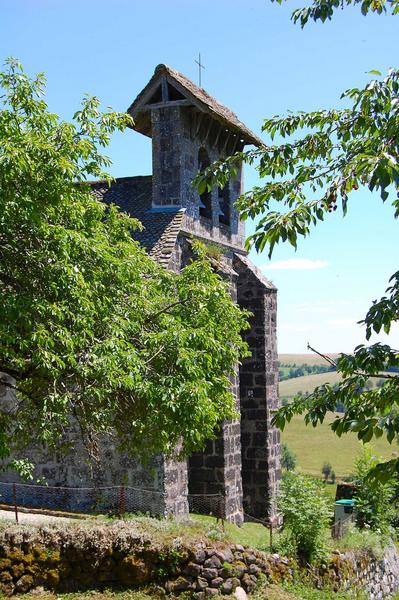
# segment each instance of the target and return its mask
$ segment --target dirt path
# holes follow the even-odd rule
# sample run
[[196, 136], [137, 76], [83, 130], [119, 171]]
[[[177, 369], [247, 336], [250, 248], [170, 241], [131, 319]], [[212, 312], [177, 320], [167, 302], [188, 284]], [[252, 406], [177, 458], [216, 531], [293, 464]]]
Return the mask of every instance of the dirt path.
[[[36, 524], [40, 524], [52, 522], [61, 522], [59, 521], [67, 522], [71, 520], [67, 518], [60, 516], [54, 516], [30, 513], [20, 512], [18, 514], [18, 520], [20, 524], [29, 523]], [[5, 521], [3, 520], [9, 521], [15, 523], [15, 515], [13, 511], [0, 510], [0, 520]]]

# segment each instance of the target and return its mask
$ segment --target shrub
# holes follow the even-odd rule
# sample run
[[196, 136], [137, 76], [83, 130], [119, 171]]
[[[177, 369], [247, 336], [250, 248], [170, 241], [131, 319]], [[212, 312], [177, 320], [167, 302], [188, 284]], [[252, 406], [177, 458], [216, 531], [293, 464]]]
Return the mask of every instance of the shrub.
[[388, 533], [390, 529], [390, 523], [395, 514], [395, 509], [393, 504], [394, 488], [395, 482], [394, 478], [385, 483], [377, 480], [371, 480], [368, 476], [371, 470], [379, 463], [381, 459], [373, 455], [371, 449], [365, 445], [362, 453], [355, 463], [355, 470], [357, 487], [354, 496], [356, 503], [356, 523], [359, 528], [368, 527], [374, 531], [383, 533]]
[[325, 462], [322, 467], [321, 471], [325, 479], [326, 482], [330, 476], [332, 471], [332, 467], [330, 463], [326, 462]]
[[331, 514], [330, 507], [330, 501], [326, 494], [321, 482], [297, 473], [287, 473], [283, 479], [279, 499], [279, 508], [283, 514], [284, 526], [282, 542], [289, 554], [294, 554], [301, 564], [314, 561], [324, 556], [326, 549], [326, 535]]
[[297, 463], [297, 458], [294, 452], [290, 448], [287, 443], [283, 442], [281, 449], [281, 464], [282, 468], [288, 471], [292, 471], [295, 470]]

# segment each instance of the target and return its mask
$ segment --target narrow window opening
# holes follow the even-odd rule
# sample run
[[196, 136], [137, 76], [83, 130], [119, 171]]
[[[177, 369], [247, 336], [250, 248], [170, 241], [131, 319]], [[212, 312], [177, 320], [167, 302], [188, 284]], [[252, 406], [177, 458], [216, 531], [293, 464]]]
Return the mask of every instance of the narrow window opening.
[[[212, 219], [212, 196], [211, 191], [205, 191], [200, 195], [199, 210], [200, 216], [208, 219]], [[200, 148], [198, 155], [198, 167], [199, 171], [203, 171], [210, 166], [210, 162], [208, 154], [205, 148]]]
[[231, 226], [230, 195], [230, 191], [228, 183], [222, 188], [218, 188], [218, 195], [220, 211], [219, 216], [219, 223], [227, 226]]

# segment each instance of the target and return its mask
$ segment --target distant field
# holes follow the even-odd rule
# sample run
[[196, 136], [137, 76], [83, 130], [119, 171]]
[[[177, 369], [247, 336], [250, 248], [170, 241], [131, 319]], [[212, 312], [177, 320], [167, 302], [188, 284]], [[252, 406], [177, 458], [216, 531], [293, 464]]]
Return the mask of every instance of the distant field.
[[[315, 428], [310, 425], [306, 426], [301, 416], [295, 416], [282, 433], [282, 441], [286, 442], [298, 457], [298, 466], [303, 472], [319, 476], [321, 475], [321, 468], [324, 462], [330, 462], [337, 477], [343, 477], [352, 473], [354, 461], [361, 451], [362, 445], [358, 440], [355, 434], [347, 434], [339, 438], [331, 431], [328, 425], [334, 418], [334, 413], [329, 413], [328, 417], [324, 423]], [[391, 458], [393, 454], [399, 455], [399, 447], [396, 443], [390, 444], [380, 438], [371, 444], [373, 451], [384, 459]]]
[[289, 398], [294, 396], [300, 392], [312, 392], [314, 388], [325, 383], [329, 383], [334, 384], [341, 381], [342, 377], [334, 371], [329, 372], [302, 376], [293, 378], [280, 382], [279, 387], [280, 398]]
[[[326, 361], [317, 355], [312, 353], [306, 353], [302, 354], [279, 354], [278, 357], [280, 364], [288, 364], [292, 365], [295, 364], [298, 366], [305, 364], [312, 365], [327, 365]], [[326, 353], [326, 355], [334, 359], [339, 355]]]

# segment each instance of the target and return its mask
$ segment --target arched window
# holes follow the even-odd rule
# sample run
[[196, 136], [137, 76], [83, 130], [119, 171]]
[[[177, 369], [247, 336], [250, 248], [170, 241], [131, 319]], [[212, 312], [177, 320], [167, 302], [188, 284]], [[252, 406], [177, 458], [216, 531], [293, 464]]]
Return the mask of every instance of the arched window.
[[[212, 219], [212, 198], [211, 191], [205, 191], [200, 195], [199, 210], [200, 216], [208, 219]], [[198, 167], [199, 171], [204, 171], [210, 164], [209, 156], [205, 148], [201, 147], [198, 154]]]
[[222, 188], [218, 188], [218, 195], [220, 212], [219, 213], [219, 223], [226, 225], [226, 226], [230, 226], [231, 211], [230, 210], [230, 193], [229, 182]]

